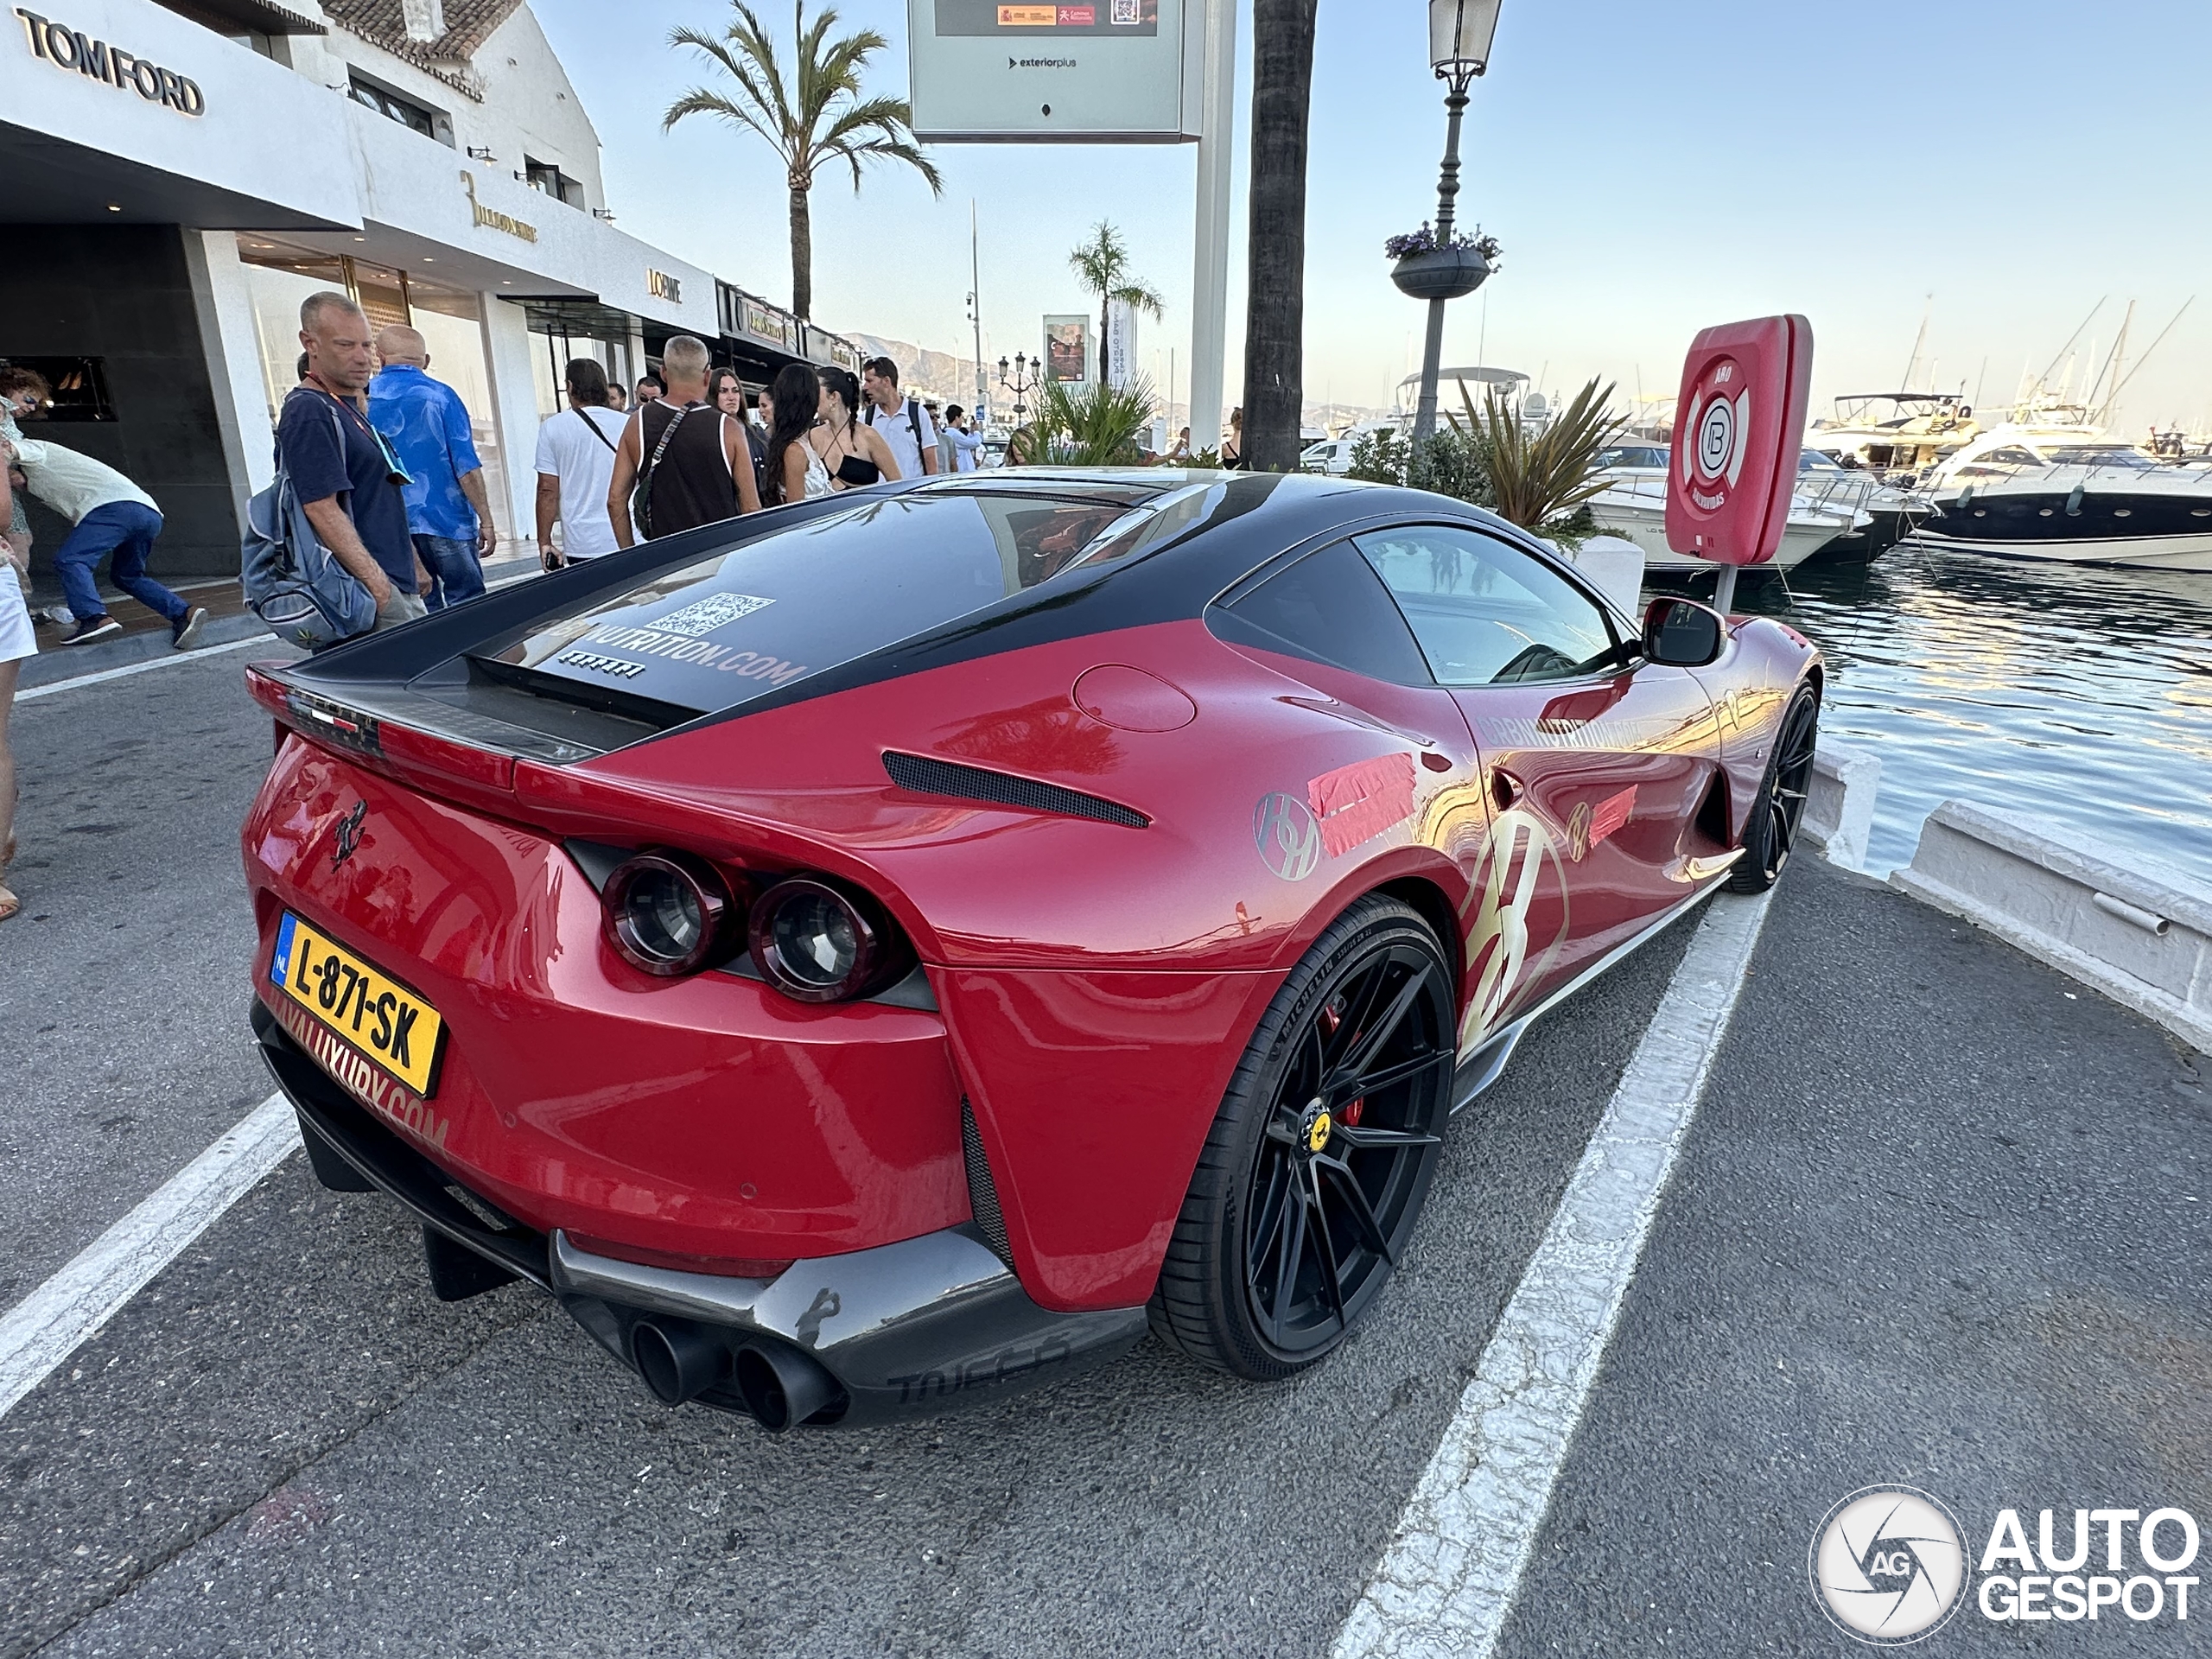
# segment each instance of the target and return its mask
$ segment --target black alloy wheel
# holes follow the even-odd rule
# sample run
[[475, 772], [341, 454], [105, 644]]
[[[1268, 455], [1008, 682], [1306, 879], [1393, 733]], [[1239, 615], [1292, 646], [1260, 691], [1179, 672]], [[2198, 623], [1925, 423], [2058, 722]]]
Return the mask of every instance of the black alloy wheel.
[[1453, 995], [1448, 961], [1420, 914], [1394, 899], [1370, 895], [1326, 929], [1274, 996], [1227, 1090], [1186, 1198], [1151, 1307], [1154, 1329], [1202, 1363], [1250, 1379], [1280, 1379], [1317, 1362], [1342, 1342], [1402, 1260], [1435, 1168], [1456, 1058]]
[[1817, 740], [1818, 702], [1811, 686], [1800, 686], [1785, 710], [1761, 790], [1753, 802], [1743, 836], [1744, 855], [1731, 870], [1730, 887], [1739, 893], [1761, 893], [1775, 886], [1793, 850], [1812, 781]]

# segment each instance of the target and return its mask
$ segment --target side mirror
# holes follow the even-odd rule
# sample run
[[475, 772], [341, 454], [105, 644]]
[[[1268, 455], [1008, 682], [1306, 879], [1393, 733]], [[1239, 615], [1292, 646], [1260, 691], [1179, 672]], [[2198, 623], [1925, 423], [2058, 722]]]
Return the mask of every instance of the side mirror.
[[1662, 597], [1652, 601], [1645, 614], [1642, 639], [1644, 658], [1656, 664], [1693, 668], [1709, 664], [1719, 656], [1726, 638], [1725, 620], [1713, 609], [1681, 598]]

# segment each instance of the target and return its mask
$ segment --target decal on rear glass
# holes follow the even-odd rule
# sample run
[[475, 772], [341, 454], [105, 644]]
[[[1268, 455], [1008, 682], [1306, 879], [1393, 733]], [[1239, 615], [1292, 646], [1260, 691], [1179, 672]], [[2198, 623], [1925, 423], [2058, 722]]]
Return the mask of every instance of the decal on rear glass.
[[705, 637], [722, 626], [774, 603], [772, 599], [736, 593], [716, 593], [707, 595], [690, 604], [651, 621], [651, 627], [694, 639]]
[[1414, 777], [1411, 756], [1402, 751], [1354, 763], [1314, 777], [1307, 785], [1307, 803], [1319, 823], [1325, 851], [1337, 856], [1406, 821], [1413, 813]]
[[1262, 797], [1255, 807], [1254, 835], [1259, 855], [1271, 872], [1282, 880], [1295, 881], [1308, 876], [1317, 866], [1322, 853], [1322, 830], [1306, 802], [1280, 791]]

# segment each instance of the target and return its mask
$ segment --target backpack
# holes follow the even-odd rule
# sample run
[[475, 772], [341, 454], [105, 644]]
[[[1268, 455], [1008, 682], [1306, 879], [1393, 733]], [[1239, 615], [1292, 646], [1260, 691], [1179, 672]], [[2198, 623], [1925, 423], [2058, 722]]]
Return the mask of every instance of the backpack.
[[[283, 464], [280, 447], [276, 480], [251, 499], [241, 547], [241, 582], [247, 607], [282, 640], [315, 650], [371, 632], [377, 623], [378, 606], [365, 585], [339, 563], [316, 536]], [[330, 413], [344, 454], [345, 433], [334, 406]]]

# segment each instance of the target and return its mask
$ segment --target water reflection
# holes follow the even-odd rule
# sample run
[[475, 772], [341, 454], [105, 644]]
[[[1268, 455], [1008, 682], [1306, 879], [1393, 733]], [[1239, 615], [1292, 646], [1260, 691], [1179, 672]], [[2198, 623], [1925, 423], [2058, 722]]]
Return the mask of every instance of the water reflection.
[[1784, 618], [1821, 646], [1833, 669], [1822, 734], [1878, 753], [1884, 765], [1868, 863], [1878, 873], [1909, 861], [1924, 816], [1946, 798], [2018, 811], [2108, 842], [2122, 858], [2132, 849], [2202, 875], [2212, 874], [2212, 576], [2027, 564], [1905, 543], [1871, 565], [1803, 568], [1745, 581], [1737, 607]]

